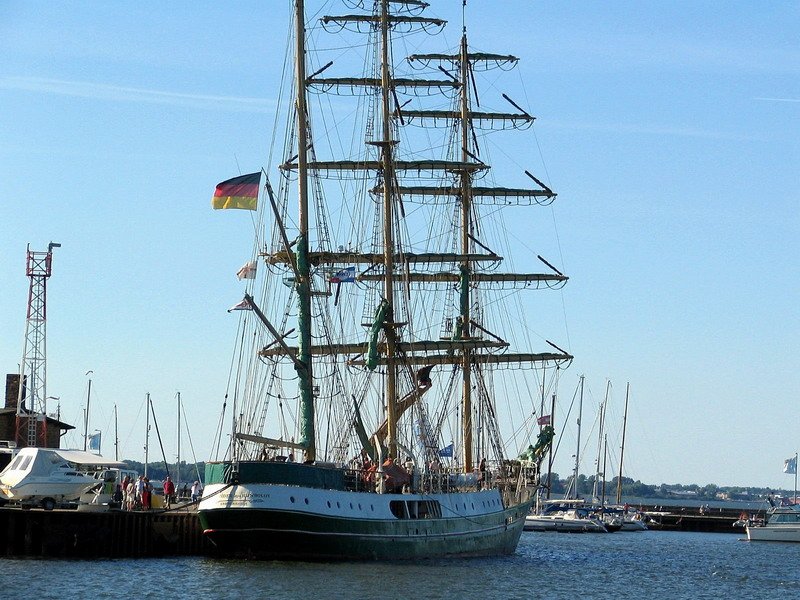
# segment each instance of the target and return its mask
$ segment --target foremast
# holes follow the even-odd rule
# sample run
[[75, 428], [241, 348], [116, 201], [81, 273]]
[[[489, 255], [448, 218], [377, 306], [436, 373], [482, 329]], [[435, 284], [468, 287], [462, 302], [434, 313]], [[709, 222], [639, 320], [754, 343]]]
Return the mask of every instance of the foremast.
[[304, 448], [304, 461], [313, 461], [316, 457], [316, 445], [315, 438], [312, 354], [311, 289], [311, 275], [309, 257], [308, 147], [308, 133], [306, 91], [305, 13], [304, 8], [304, 0], [296, 0], [295, 8], [296, 36], [296, 107], [298, 150], [297, 159], [298, 163], [299, 232], [296, 247], [297, 274], [295, 284], [298, 300], [298, 323], [299, 335], [297, 359], [294, 364], [299, 378], [300, 401], [300, 443]]

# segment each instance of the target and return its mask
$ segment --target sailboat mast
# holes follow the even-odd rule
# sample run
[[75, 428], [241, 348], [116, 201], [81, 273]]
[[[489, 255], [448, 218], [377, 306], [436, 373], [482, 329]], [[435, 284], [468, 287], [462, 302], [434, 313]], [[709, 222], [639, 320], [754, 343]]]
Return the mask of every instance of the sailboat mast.
[[117, 406], [115, 403], [114, 407], [115, 429], [115, 439], [114, 443], [115, 447], [115, 460], [119, 461], [119, 449], [118, 426], [118, 421]]
[[89, 408], [90, 404], [91, 388], [92, 381], [89, 377], [88, 384], [88, 388], [84, 421], [84, 446], [83, 450], [87, 452], [88, 434]]
[[144, 450], [145, 450], [144, 472], [144, 476], [147, 477], [148, 473], [149, 451], [149, 442], [150, 420], [150, 408], [151, 404], [149, 391], [146, 395], [146, 437]]
[[175, 486], [177, 490], [180, 483], [180, 469], [181, 461], [180, 463], [181, 453], [181, 400], [180, 393], [178, 390], [177, 395], [177, 452], [176, 477]]
[[606, 390], [604, 399], [600, 406], [599, 418], [598, 447], [596, 469], [594, 485], [592, 494], [594, 498], [599, 498], [600, 489], [599, 488], [599, 481], [601, 473], [603, 446], [604, 422], [606, 408], [611, 386], [611, 381], [607, 380]]
[[604, 435], [603, 451], [602, 474], [602, 487], [601, 506], [601, 510], [605, 507], [606, 487], [606, 470], [607, 448], [607, 435]]
[[622, 488], [623, 466], [625, 443], [626, 429], [628, 405], [630, 387], [630, 383], [628, 381], [626, 388], [626, 395], [624, 413], [623, 419], [622, 438], [619, 473], [617, 485], [616, 503], [621, 504]]
[[584, 375], [580, 375], [580, 387], [579, 404], [577, 424], [577, 445], [575, 457], [575, 464], [573, 478], [573, 485], [574, 489], [573, 493], [573, 497], [577, 499], [578, 497], [578, 485], [579, 467], [580, 455], [582, 411], [584, 388]]
[[391, 83], [389, 41], [389, 0], [382, 0], [380, 25], [381, 29], [381, 90], [383, 133], [381, 141], [376, 144], [381, 148], [383, 173], [383, 220], [384, 270], [384, 299], [388, 304], [386, 312], [385, 329], [387, 350], [386, 379], [386, 408], [388, 457], [397, 458], [397, 428], [396, 381], [397, 377], [395, 363], [396, 342], [394, 326], [394, 288], [393, 283], [394, 261], [393, 214], [394, 176], [393, 147], [396, 142], [392, 140], [390, 108]]
[[300, 442], [304, 447], [304, 461], [312, 461], [316, 459], [314, 422], [314, 407], [311, 350], [312, 341], [311, 326], [310, 264], [308, 258], [309, 240], [308, 166], [308, 134], [306, 90], [304, 0], [296, 0], [295, 22], [296, 26], [296, 101], [298, 144], [298, 172], [299, 232], [296, 251], [298, 272], [296, 279], [296, 288], [298, 295], [298, 322], [299, 336], [297, 361], [295, 365], [298, 374], [300, 393]]
[[[551, 495], [552, 481], [552, 468], [554, 457], [553, 451], [554, 451], [552, 442], [549, 444], [548, 457], [547, 491], [547, 499], [549, 500]], [[551, 402], [550, 423], [551, 427], [555, 425], [555, 411], [556, 395], [552, 393]]]

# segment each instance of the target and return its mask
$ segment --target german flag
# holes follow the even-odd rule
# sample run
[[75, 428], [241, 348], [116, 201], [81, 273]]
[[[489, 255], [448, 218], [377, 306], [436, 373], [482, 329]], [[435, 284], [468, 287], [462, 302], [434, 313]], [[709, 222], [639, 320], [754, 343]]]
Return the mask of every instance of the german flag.
[[217, 186], [212, 201], [212, 209], [233, 209], [256, 210], [259, 188], [261, 172], [258, 172], [250, 174], [244, 175], [221, 182]]

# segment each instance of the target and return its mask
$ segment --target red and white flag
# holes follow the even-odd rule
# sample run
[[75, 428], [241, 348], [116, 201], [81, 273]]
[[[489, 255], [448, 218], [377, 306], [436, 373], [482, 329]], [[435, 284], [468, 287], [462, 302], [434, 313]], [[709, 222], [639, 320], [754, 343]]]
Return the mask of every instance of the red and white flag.
[[550, 425], [551, 423], [551, 415], [544, 415], [538, 418], [537, 419], [537, 424], [541, 426], [544, 425]]
[[243, 300], [230, 308], [227, 312], [231, 312], [235, 310], [252, 310], [252, 306], [245, 298]]

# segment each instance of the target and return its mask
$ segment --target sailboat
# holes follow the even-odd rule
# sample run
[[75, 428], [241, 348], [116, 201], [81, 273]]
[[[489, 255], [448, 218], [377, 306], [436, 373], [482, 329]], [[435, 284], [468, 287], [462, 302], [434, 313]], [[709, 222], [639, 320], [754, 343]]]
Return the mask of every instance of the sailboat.
[[605, 533], [609, 531], [606, 525], [598, 515], [594, 507], [578, 496], [578, 480], [580, 460], [582, 414], [583, 410], [584, 382], [584, 376], [580, 375], [578, 388], [579, 398], [577, 425], [577, 446], [575, 456], [575, 462], [572, 480], [563, 500], [544, 501], [538, 508], [526, 516], [524, 530], [529, 531], [579, 533]]
[[[500, 330], [516, 314], [515, 328], [524, 329], [524, 318], [499, 302], [529, 289], [561, 287], [568, 278], [542, 258], [546, 273], [502, 273], [503, 257], [493, 248], [509, 240], [489, 224], [502, 209], [550, 204], [557, 194], [526, 170], [526, 187], [475, 185], [491, 171], [481, 146], [484, 130], [526, 129], [534, 118], [506, 95], [510, 112], [479, 107], [477, 74], [493, 68], [514, 68], [517, 57], [472, 50], [464, 28], [457, 49], [401, 57], [400, 44], [416, 34], [439, 32], [447, 22], [429, 15], [429, 5], [419, 0], [348, 1], [346, 14], [307, 21], [304, 0], [293, 3], [293, 41], [289, 44], [294, 84], [286, 97], [289, 112], [277, 190], [266, 172], [245, 176], [218, 185], [214, 208], [252, 208], [246, 186], [256, 181], [261, 197], [258, 222], [272, 225], [269, 239], [256, 239], [252, 261], [239, 274], [249, 288], [240, 304], [240, 350], [255, 340], [254, 359], [236, 371], [229, 444], [223, 460], [208, 461], [198, 511], [204, 534], [220, 555], [293, 560], [384, 560], [501, 555], [515, 552], [531, 502], [547, 440], [507, 447], [502, 440], [503, 419], [518, 416], [501, 403], [525, 393], [519, 382], [565, 368], [573, 357], [556, 345], [542, 353], [511, 344], [524, 335]], [[337, 36], [321, 42], [342, 64], [330, 61], [310, 45], [327, 34]], [[512, 459], [527, 445], [532, 451], [525, 460]]]

